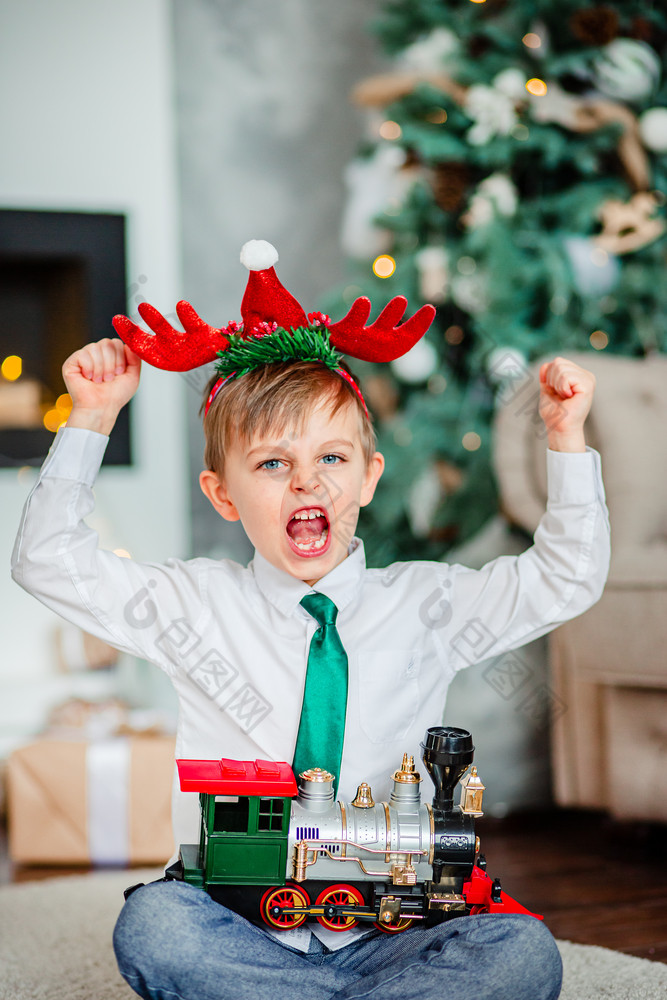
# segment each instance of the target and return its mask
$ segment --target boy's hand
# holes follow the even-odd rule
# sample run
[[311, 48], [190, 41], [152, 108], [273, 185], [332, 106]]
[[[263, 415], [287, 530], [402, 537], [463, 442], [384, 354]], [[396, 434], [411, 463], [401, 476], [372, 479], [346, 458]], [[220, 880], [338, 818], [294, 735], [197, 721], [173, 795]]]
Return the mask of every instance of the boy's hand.
[[562, 357], [556, 357], [553, 361], [544, 363], [539, 371], [540, 385], [539, 413], [547, 428], [549, 449], [563, 451], [585, 451], [584, 424], [591, 407], [596, 381], [593, 373]]
[[141, 362], [138, 356], [119, 339], [105, 338], [99, 341], [91, 343], [72, 354], [64, 363], [62, 371], [67, 390], [74, 405], [67, 421], [67, 426], [84, 428], [108, 435], [113, 427], [119, 412], [135, 393], [139, 383]]

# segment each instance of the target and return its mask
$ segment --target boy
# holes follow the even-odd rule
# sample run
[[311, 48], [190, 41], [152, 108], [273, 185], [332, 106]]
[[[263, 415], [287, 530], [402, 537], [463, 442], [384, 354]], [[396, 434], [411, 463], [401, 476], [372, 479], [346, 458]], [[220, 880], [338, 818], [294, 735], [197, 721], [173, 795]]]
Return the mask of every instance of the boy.
[[[209, 759], [231, 757], [307, 761], [308, 743], [336, 716], [332, 705], [319, 717], [308, 703], [309, 649], [326, 626], [305, 607], [314, 591], [333, 608], [333, 638], [347, 666], [331, 692], [347, 687], [338, 742], [331, 750], [339, 798], [351, 799], [361, 778], [372, 785], [376, 799], [388, 797], [390, 772], [406, 750], [419, 759], [418, 741], [441, 712], [455, 670], [529, 641], [588, 608], [602, 593], [609, 561], [608, 521], [597, 453], [586, 447], [582, 428], [595, 391], [593, 375], [561, 357], [541, 367], [541, 409], [548, 431], [549, 504], [530, 550], [516, 558], [502, 557], [477, 572], [443, 563], [405, 563], [382, 570], [366, 570], [362, 542], [354, 536], [359, 508], [370, 502], [383, 467], [360, 389], [335, 357], [328, 363], [300, 346], [290, 360], [249, 361], [254, 348], [265, 359], [274, 330], [275, 275], [258, 266], [248, 283], [267, 280], [274, 291], [252, 295], [255, 308], [261, 298], [264, 320], [244, 297], [244, 327], [252, 332], [250, 348], [227, 329], [231, 353], [209, 395], [205, 417], [206, 453], [200, 487], [223, 518], [241, 521], [257, 551], [250, 566], [205, 559], [141, 565], [103, 551], [83, 519], [93, 508], [91, 489], [116, 414], [137, 390], [141, 360], [119, 339], [90, 344], [67, 359], [62, 372], [74, 405], [27, 503], [13, 558], [13, 578], [58, 613], [121, 649], [155, 662], [171, 676], [181, 702], [176, 756]], [[519, 915], [467, 917], [389, 937], [360, 927], [336, 935], [316, 924], [281, 934], [256, 927], [186, 883], [157, 882], [131, 894], [113, 935], [120, 971], [138, 995], [151, 998], [350, 997], [555, 999], [560, 991], [561, 963], [553, 940], [541, 921]], [[175, 842], [196, 842], [196, 797], [175, 795]], [[477, 653], [469, 638], [471, 625], [486, 638]], [[163, 333], [164, 321], [152, 311], [141, 315]], [[435, 628], [427, 611], [436, 599], [442, 612]], [[131, 340], [127, 321], [115, 325]], [[322, 321], [314, 319], [306, 340]]]

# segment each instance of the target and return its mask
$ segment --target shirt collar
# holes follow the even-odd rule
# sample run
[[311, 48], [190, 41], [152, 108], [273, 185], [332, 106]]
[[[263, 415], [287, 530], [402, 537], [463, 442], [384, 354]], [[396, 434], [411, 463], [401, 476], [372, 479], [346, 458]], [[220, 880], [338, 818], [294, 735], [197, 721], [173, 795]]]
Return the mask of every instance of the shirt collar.
[[332, 600], [340, 612], [357, 598], [366, 566], [364, 546], [361, 539], [354, 537], [350, 544], [347, 557], [337, 566], [311, 588], [304, 582], [275, 567], [256, 550], [250, 566], [260, 592], [282, 615], [291, 616], [304, 596], [309, 593], [316, 592], [324, 594]]

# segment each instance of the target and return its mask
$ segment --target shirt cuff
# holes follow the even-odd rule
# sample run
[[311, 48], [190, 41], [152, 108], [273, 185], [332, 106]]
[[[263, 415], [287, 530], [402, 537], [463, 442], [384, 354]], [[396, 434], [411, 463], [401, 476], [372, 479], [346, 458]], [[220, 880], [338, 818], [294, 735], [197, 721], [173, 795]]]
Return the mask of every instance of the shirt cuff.
[[598, 501], [605, 502], [605, 495], [601, 472], [600, 454], [594, 449], [586, 445], [586, 452], [573, 452], [555, 451], [547, 448], [547, 477], [549, 502], [561, 504], [588, 504]]
[[62, 427], [58, 432], [41, 470], [40, 478], [60, 478], [82, 482], [90, 486], [94, 484], [109, 440], [108, 436], [85, 428]]

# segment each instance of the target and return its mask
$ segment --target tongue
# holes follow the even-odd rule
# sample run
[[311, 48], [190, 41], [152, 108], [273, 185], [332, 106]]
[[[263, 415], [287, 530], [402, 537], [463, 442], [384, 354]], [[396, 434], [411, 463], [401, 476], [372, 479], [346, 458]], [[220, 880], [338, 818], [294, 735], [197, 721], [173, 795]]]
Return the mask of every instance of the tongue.
[[288, 533], [294, 541], [303, 542], [320, 538], [326, 526], [326, 520], [322, 515], [318, 517], [306, 520], [292, 519], [287, 526]]

